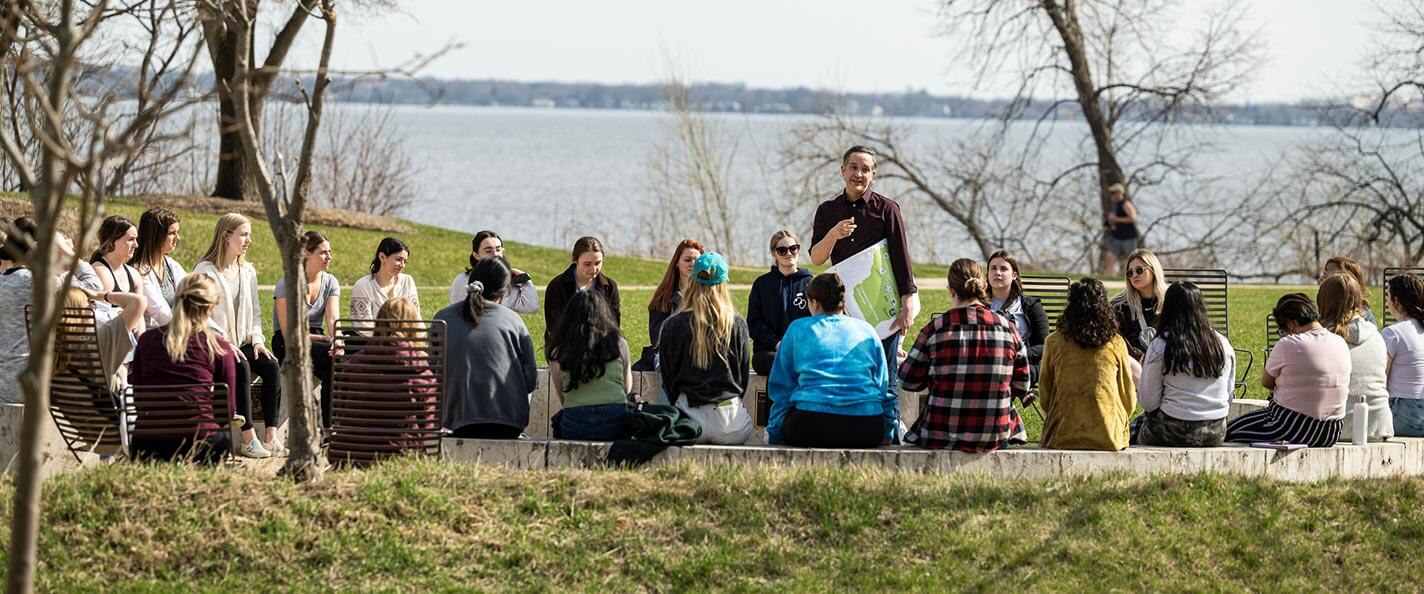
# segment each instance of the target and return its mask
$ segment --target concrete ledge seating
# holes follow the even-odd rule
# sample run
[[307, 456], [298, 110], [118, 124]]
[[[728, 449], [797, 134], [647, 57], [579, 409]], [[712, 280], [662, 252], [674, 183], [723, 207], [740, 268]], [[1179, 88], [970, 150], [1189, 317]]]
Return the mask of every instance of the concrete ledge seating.
[[[982, 454], [927, 450], [911, 447], [887, 447], [870, 450], [819, 450], [774, 446], [697, 446], [669, 448], [648, 463], [654, 466], [682, 461], [772, 468], [816, 466], [853, 466], [885, 470], [933, 474], [970, 473], [1009, 479], [1039, 479], [1121, 473], [1134, 476], [1178, 475], [1208, 472], [1291, 481], [1318, 481], [1334, 478], [1380, 478], [1424, 475], [1424, 439], [1409, 438], [1360, 446], [1341, 444], [1331, 448], [1310, 448], [1286, 452], [1233, 444], [1216, 448], [1178, 448], [1132, 447], [1122, 452], [1087, 452], [1023, 447]], [[445, 439], [442, 453], [447, 460], [520, 469], [568, 468], [603, 468], [610, 444], [606, 442], [582, 442], [541, 439], [502, 440]]]

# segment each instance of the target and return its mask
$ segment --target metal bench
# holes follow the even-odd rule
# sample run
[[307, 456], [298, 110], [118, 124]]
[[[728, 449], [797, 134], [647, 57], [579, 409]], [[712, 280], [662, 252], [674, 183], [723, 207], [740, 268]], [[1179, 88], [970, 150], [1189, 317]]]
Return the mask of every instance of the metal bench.
[[[170, 443], [178, 456], [193, 455], [220, 460], [230, 455], [234, 441], [228, 440], [228, 449], [203, 455], [195, 449], [213, 433], [230, 433], [233, 426], [233, 411], [229, 401], [227, 385], [218, 384], [187, 384], [183, 385], [149, 385], [132, 387], [127, 400], [126, 417], [130, 420], [129, 437], [132, 457], [137, 457], [136, 445], [150, 443]], [[214, 424], [217, 429], [201, 429], [200, 424]]]
[[[63, 308], [56, 328], [55, 356], [58, 364], [51, 379], [49, 410], [59, 432], [71, 453], [79, 460], [82, 453], [113, 455], [125, 453], [128, 443], [127, 428], [119, 412], [123, 408], [122, 395], [113, 393], [109, 388], [98, 349], [96, 324], [92, 308]], [[26, 306], [26, 319], [30, 318], [30, 308]]]
[[[1163, 270], [1164, 280], [1167, 284], [1178, 282], [1191, 282], [1197, 286], [1203, 295], [1209, 319], [1217, 331], [1229, 338], [1229, 279], [1224, 269], [1194, 269], [1172, 268]], [[1235, 382], [1235, 389], [1239, 398], [1245, 394], [1247, 379], [1254, 364], [1254, 353], [1251, 349], [1233, 348], [1238, 354], [1238, 364], [1241, 354], [1246, 357], [1246, 365], [1241, 367]]]
[[339, 354], [333, 360], [332, 422], [327, 458], [333, 464], [366, 465], [388, 457], [410, 454], [440, 457], [442, 432], [442, 421], [447, 344], [445, 322], [432, 320], [382, 322], [405, 336], [384, 335], [379, 331], [366, 335], [357, 334], [357, 330], [370, 331], [370, 321], [343, 319], [338, 321], [333, 339]]

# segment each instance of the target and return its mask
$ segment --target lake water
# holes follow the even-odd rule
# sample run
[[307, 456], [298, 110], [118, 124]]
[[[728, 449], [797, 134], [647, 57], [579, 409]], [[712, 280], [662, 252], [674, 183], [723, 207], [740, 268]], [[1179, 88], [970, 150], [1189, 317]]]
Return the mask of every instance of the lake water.
[[[394, 108], [409, 147], [423, 167], [421, 197], [403, 215], [420, 222], [467, 231], [490, 228], [513, 240], [562, 248], [584, 234], [601, 235], [611, 250], [663, 255], [664, 247], [652, 244], [655, 223], [648, 215], [654, 195], [650, 162], [657, 147], [670, 139], [669, 114], [652, 112], [479, 107], [435, 107], [401, 106]], [[740, 257], [758, 262], [763, 239], [782, 225], [809, 234], [809, 211], [787, 215], [778, 150], [787, 131], [813, 116], [733, 115], [711, 116], [725, 135], [738, 143], [728, 182], [742, 198], [736, 228]], [[1282, 153], [1317, 131], [1308, 128], [1222, 127], [1210, 131], [1215, 147], [1198, 155], [1198, 168], [1230, 185], [1260, 174]], [[981, 126], [980, 122], [945, 119], [901, 119], [894, 122], [912, 131], [913, 146], [925, 151], [966, 136]], [[1041, 164], [1045, 171], [1068, 164], [1079, 149], [1082, 128], [1075, 124], [1059, 124]], [[938, 233], [934, 245], [917, 245], [916, 256], [940, 259], [977, 255], [977, 251]], [[942, 227], [952, 236], [953, 227], [939, 210], [901, 197], [902, 204], [922, 228]], [[827, 166], [824, 173], [825, 187], [834, 188], [840, 181], [835, 166]]]
[[[399, 215], [424, 223], [469, 232], [491, 228], [510, 240], [563, 248], [582, 235], [599, 235], [611, 252], [667, 257], [668, 248], [681, 237], [694, 237], [746, 264], [766, 265], [765, 240], [777, 228], [790, 227], [808, 242], [814, 205], [840, 191], [839, 171], [830, 163], [814, 174], [813, 187], [800, 187], [781, 165], [781, 150], [793, 128], [817, 120], [816, 116], [717, 114], [705, 115], [722, 136], [722, 148], [735, 147], [735, 155], [726, 166], [726, 183], [735, 201], [724, 220], [732, 220], [729, 240], [700, 225], [686, 196], [672, 196], [678, 208], [664, 208], [650, 167], [659, 146], [672, 145], [671, 115], [662, 112], [450, 106], [394, 106], [394, 133], [404, 136], [407, 149], [421, 168], [417, 200]], [[1211, 148], [1194, 151], [1197, 170], [1210, 180], [1192, 189], [1190, 198], [1209, 204], [1214, 196], [1239, 195], [1285, 152], [1323, 129], [1226, 126], [1192, 130], [1212, 142]], [[884, 175], [875, 188], [898, 200], [906, 214], [914, 258], [941, 262], [980, 255], [961, 228], [941, 210]], [[884, 119], [909, 133], [906, 147], [924, 167], [950, 143], [970, 137], [987, 124], [978, 120], [928, 119]], [[1079, 123], [1059, 123], [1047, 137], [1034, 177], [1049, 177], [1091, 152]], [[1048, 267], [1075, 268], [1074, 252], [1043, 238], [1063, 236], [1033, 231], [1016, 238], [1012, 230], [1003, 244]], [[1145, 221], [1166, 210], [1163, 202], [1183, 200], [1181, 188], [1167, 187], [1133, 196]], [[372, 113], [381, 106], [330, 105], [328, 119]], [[1092, 225], [1097, 217], [1095, 205], [1081, 222], [1051, 220], [1043, 225]], [[195, 131], [216, 150], [213, 126], [200, 123]], [[1029, 135], [1031, 123], [1015, 124], [1010, 137], [1020, 142]], [[210, 172], [199, 170], [190, 184], [201, 188]], [[202, 168], [212, 162], [207, 156], [191, 157]], [[268, 111], [292, 116], [298, 109]], [[1090, 187], [1079, 195], [1096, 196]]]

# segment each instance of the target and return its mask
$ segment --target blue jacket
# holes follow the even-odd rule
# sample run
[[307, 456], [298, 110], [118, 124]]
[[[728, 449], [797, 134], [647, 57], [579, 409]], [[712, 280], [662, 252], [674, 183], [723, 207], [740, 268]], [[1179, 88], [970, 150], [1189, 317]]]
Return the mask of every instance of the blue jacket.
[[788, 327], [776, 356], [768, 382], [768, 394], [772, 402], [767, 429], [769, 443], [781, 443], [781, 429], [787, 413], [793, 408], [807, 411], [852, 416], [884, 415], [887, 439], [898, 426], [898, 403], [888, 391], [888, 373], [882, 344], [874, 329], [866, 322], [843, 315], [822, 314], [796, 320]]
[[769, 272], [758, 277], [754, 282], [749, 296], [747, 322], [755, 351], [773, 351], [791, 322], [810, 315], [803, 290], [814, 276], [803, 267], [787, 277], [783, 275], [774, 265]]

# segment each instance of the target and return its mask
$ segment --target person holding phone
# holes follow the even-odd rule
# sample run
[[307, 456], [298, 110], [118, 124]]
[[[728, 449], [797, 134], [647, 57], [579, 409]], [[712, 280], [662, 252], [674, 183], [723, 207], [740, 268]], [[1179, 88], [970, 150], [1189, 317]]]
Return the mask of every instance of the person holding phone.
[[[472, 249], [469, 260], [470, 267], [456, 276], [449, 289], [449, 300], [451, 304], [465, 302], [470, 272], [481, 258], [492, 256], [504, 259], [508, 267], [508, 263], [501, 237], [493, 231], [483, 230], [476, 233], [472, 241]], [[529, 274], [509, 265], [511, 276], [509, 290], [499, 303], [519, 313], [531, 314], [539, 311], [538, 291]]]

